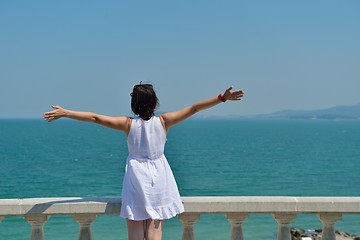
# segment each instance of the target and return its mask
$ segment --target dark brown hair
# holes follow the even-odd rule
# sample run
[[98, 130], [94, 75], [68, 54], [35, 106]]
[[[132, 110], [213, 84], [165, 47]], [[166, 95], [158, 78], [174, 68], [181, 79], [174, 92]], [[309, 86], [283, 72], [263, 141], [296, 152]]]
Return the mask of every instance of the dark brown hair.
[[155, 111], [159, 105], [159, 101], [154, 90], [152, 85], [150, 84], [143, 84], [139, 84], [134, 86], [133, 91], [131, 94], [132, 97], [131, 102], [131, 107], [134, 114], [145, 120], [149, 119], [153, 116]]

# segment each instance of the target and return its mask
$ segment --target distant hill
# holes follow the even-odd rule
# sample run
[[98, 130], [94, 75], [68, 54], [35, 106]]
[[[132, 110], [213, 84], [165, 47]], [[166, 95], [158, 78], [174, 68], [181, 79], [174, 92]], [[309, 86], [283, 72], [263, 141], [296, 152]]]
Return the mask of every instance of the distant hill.
[[315, 110], [287, 110], [276, 112], [269, 114], [257, 115], [253, 116], [258, 118], [285, 119], [360, 119], [360, 104], [352, 106], [337, 106], [325, 109]]

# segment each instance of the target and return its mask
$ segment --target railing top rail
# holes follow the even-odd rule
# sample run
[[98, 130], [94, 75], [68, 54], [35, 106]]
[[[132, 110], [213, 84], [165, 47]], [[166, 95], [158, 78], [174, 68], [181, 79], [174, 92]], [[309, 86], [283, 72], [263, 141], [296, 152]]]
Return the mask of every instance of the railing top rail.
[[[208, 196], [194, 196], [190, 197], [182, 197], [186, 212], [205, 214], [227, 213], [234, 212], [255, 213], [259, 214], [264, 213], [326, 213], [330, 212], [360, 214], [360, 197], [297, 197], [275, 196], [216, 196], [212, 197]], [[39, 214], [58, 215], [68, 215], [85, 213], [104, 214], [117, 214], [120, 212], [121, 198], [117, 197], [62, 197], [60, 198], [35, 198], [13, 199], [0, 199], [0, 216], [13, 215]]]

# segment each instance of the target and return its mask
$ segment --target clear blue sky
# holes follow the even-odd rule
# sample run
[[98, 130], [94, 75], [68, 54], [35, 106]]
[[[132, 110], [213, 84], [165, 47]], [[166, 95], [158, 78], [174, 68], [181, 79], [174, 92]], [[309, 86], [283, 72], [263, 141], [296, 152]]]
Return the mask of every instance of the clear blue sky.
[[53, 104], [77, 110], [84, 110], [113, 115], [131, 115], [129, 94], [133, 85], [141, 81], [153, 83], [161, 101], [160, 111], [176, 110], [199, 100], [217, 95], [230, 85], [244, 89], [247, 94], [241, 103], [227, 103], [202, 113], [203, 116], [218, 115], [242, 115], [264, 113], [287, 109], [317, 109], [340, 105], [352, 105], [360, 103], [360, 1], [353, 0], [339, 1], [326, 0], [278, 1], [259, 0], [245, 1], [210, 0], [170, 1], [51, 1], [44, 0], [25, 1], [1, 0], [0, 7], [0, 117], [40, 117]]

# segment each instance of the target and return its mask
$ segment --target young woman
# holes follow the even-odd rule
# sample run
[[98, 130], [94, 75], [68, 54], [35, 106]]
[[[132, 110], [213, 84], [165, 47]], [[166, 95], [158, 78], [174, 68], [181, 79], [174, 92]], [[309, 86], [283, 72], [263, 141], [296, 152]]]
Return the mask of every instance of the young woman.
[[63, 117], [86, 122], [93, 122], [117, 130], [121, 130], [126, 134], [129, 154], [127, 159], [122, 190], [122, 203], [120, 216], [127, 219], [128, 235], [128, 240], [161, 240], [162, 234], [164, 219], [169, 219], [183, 212], [184, 210], [173, 174], [164, 154], [164, 149], [167, 133], [170, 128], [200, 111], [214, 106], [228, 100], [241, 100], [244, 93], [242, 90], [232, 91], [232, 87], [228, 88], [224, 93], [209, 99], [203, 100], [177, 111], [165, 113], [158, 116], [153, 115], [159, 104], [158, 98], [151, 84], [141, 84], [135, 85], [131, 94], [131, 108], [133, 112], [137, 117], [133, 118], [125, 116], [119, 116], [115, 117], [102, 115], [91, 112], [82, 112], [64, 109], [59, 106], [51, 106], [55, 110], [44, 113], [44, 119], [50, 122]]

